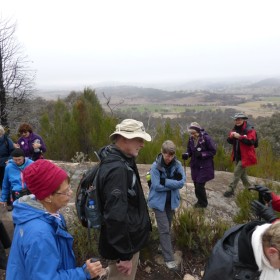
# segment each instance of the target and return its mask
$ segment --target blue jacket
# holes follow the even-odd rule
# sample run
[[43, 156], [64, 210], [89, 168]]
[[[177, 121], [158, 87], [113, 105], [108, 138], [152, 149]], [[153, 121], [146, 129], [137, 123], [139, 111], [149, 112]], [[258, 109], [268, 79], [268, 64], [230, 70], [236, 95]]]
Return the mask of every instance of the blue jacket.
[[47, 212], [40, 202], [36, 201], [34, 195], [27, 195], [20, 198], [14, 202], [13, 219], [14, 223], [16, 224], [11, 248], [8, 261], [6, 276], [6, 280], [60, 280], [64, 279], [71, 280], [86, 279], [86, 275], [82, 267], [76, 267], [75, 257], [72, 248], [73, 242], [73, 238], [65, 229], [65, 222], [63, 216], [59, 214], [53, 215]]
[[[183, 187], [186, 180], [186, 176], [181, 163], [175, 157], [168, 169], [162, 165], [162, 155], [160, 154], [152, 165], [150, 172], [151, 176], [151, 187], [149, 192], [148, 201], [148, 205], [150, 208], [154, 208], [164, 212], [166, 200], [167, 191], [171, 191], [171, 209], [173, 210], [179, 207], [180, 201], [180, 194], [179, 190]], [[182, 179], [179, 181], [172, 179], [174, 175], [174, 172], [178, 172], [182, 175]], [[165, 178], [165, 184], [164, 186], [160, 184], [160, 178]]]
[[[16, 164], [13, 160], [14, 159], [10, 159], [5, 169], [4, 177], [2, 185], [2, 194], [0, 200], [0, 201], [5, 202], [7, 201], [11, 191], [20, 191], [23, 189], [22, 182], [22, 171], [33, 162], [33, 161], [27, 158], [25, 158], [25, 160], [24, 164], [20, 169]], [[26, 185], [24, 182], [24, 189], [26, 189]]]
[[1, 167], [5, 167], [6, 166], [6, 162], [10, 157], [11, 152], [15, 149], [14, 148], [13, 143], [11, 139], [5, 135], [4, 135], [0, 137], [0, 165]]

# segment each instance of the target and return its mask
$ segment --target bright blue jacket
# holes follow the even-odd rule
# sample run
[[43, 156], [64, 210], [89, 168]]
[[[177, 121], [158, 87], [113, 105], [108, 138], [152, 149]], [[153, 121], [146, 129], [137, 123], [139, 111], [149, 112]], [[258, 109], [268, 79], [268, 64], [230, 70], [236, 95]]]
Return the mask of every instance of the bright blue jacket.
[[9, 256], [6, 274], [6, 280], [60, 280], [64, 279], [71, 280], [86, 279], [86, 275], [82, 267], [76, 267], [75, 257], [72, 249], [73, 239], [71, 235], [66, 231], [65, 222], [63, 216], [59, 214], [53, 215], [47, 212], [40, 202], [36, 201], [34, 195], [27, 195], [20, 198], [14, 202], [13, 216], [13, 220], [16, 225], [15, 227], [14, 234]]
[[[150, 172], [151, 176], [151, 185], [148, 198], [148, 205], [150, 208], [154, 208], [163, 212], [165, 208], [166, 199], [167, 195], [167, 191], [171, 191], [171, 209], [173, 210], [179, 207], [180, 201], [180, 194], [179, 190], [183, 187], [186, 180], [186, 176], [182, 166], [181, 162], [175, 158], [167, 168], [162, 165], [162, 155], [160, 154], [152, 165]], [[173, 180], [174, 172], [178, 172], [182, 175], [182, 179], [178, 181], [174, 179]], [[165, 184], [164, 186], [160, 184], [160, 178], [165, 178]]]
[[[22, 171], [33, 162], [33, 161], [25, 157], [25, 161], [22, 167], [17, 166], [13, 159], [10, 159], [5, 169], [4, 177], [2, 185], [2, 194], [0, 200], [0, 201], [5, 202], [7, 202], [9, 196], [11, 191], [20, 191], [23, 189], [22, 180]], [[24, 189], [26, 189], [26, 185], [24, 182]]]

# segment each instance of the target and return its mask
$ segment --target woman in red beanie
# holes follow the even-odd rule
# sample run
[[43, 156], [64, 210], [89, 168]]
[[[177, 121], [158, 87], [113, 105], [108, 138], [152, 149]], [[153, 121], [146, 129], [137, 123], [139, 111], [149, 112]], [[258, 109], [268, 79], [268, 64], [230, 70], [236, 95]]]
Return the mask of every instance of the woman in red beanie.
[[66, 172], [54, 164], [47, 160], [40, 159], [28, 166], [23, 172], [23, 176], [28, 188], [33, 195], [27, 195], [20, 198], [14, 203], [13, 220], [16, 226], [8, 261], [7, 272], [7, 280], [24, 279], [22, 280], [35, 279], [37, 280], [42, 279], [46, 280], [61, 279], [91, 279], [100, 275], [103, 271], [102, 266], [100, 262], [91, 262], [87, 260], [83, 267], [76, 267], [75, 257], [72, 248], [73, 242], [73, 238], [66, 230], [66, 226], [64, 218], [58, 211], [69, 202], [72, 192], [69, 183], [69, 178]]

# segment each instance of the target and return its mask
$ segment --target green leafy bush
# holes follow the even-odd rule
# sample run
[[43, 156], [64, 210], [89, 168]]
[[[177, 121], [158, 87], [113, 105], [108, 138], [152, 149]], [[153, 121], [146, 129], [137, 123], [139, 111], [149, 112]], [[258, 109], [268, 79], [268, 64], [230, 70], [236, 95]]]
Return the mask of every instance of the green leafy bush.
[[208, 257], [211, 251], [217, 240], [221, 238], [225, 231], [229, 228], [229, 224], [221, 219], [213, 218], [206, 217], [203, 210], [195, 209], [184, 209], [177, 212], [173, 223], [174, 231], [177, 245], [179, 246], [181, 250], [190, 251], [195, 254], [205, 256], [203, 257]]
[[77, 218], [75, 219], [74, 219], [69, 230], [70, 234], [74, 237], [73, 249], [75, 253], [76, 259], [78, 265], [82, 265], [86, 260], [90, 258], [99, 256], [98, 249], [99, 231], [97, 230], [93, 230], [91, 229], [88, 233], [88, 229], [84, 228], [80, 223]]

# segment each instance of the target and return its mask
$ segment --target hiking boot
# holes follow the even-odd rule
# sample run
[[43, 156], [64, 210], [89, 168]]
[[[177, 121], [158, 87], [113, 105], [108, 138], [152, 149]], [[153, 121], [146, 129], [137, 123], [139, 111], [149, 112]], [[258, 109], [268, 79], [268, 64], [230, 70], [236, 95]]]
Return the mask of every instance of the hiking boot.
[[234, 191], [232, 190], [228, 190], [230, 191], [226, 191], [224, 194], [224, 197], [230, 197], [234, 196]]
[[208, 206], [205, 206], [197, 202], [198, 203], [196, 203], [192, 206], [195, 208], [205, 208]]
[[178, 266], [175, 261], [168, 261], [170, 262], [165, 262], [166, 265], [168, 269], [175, 271], [178, 271], [179, 270]]

